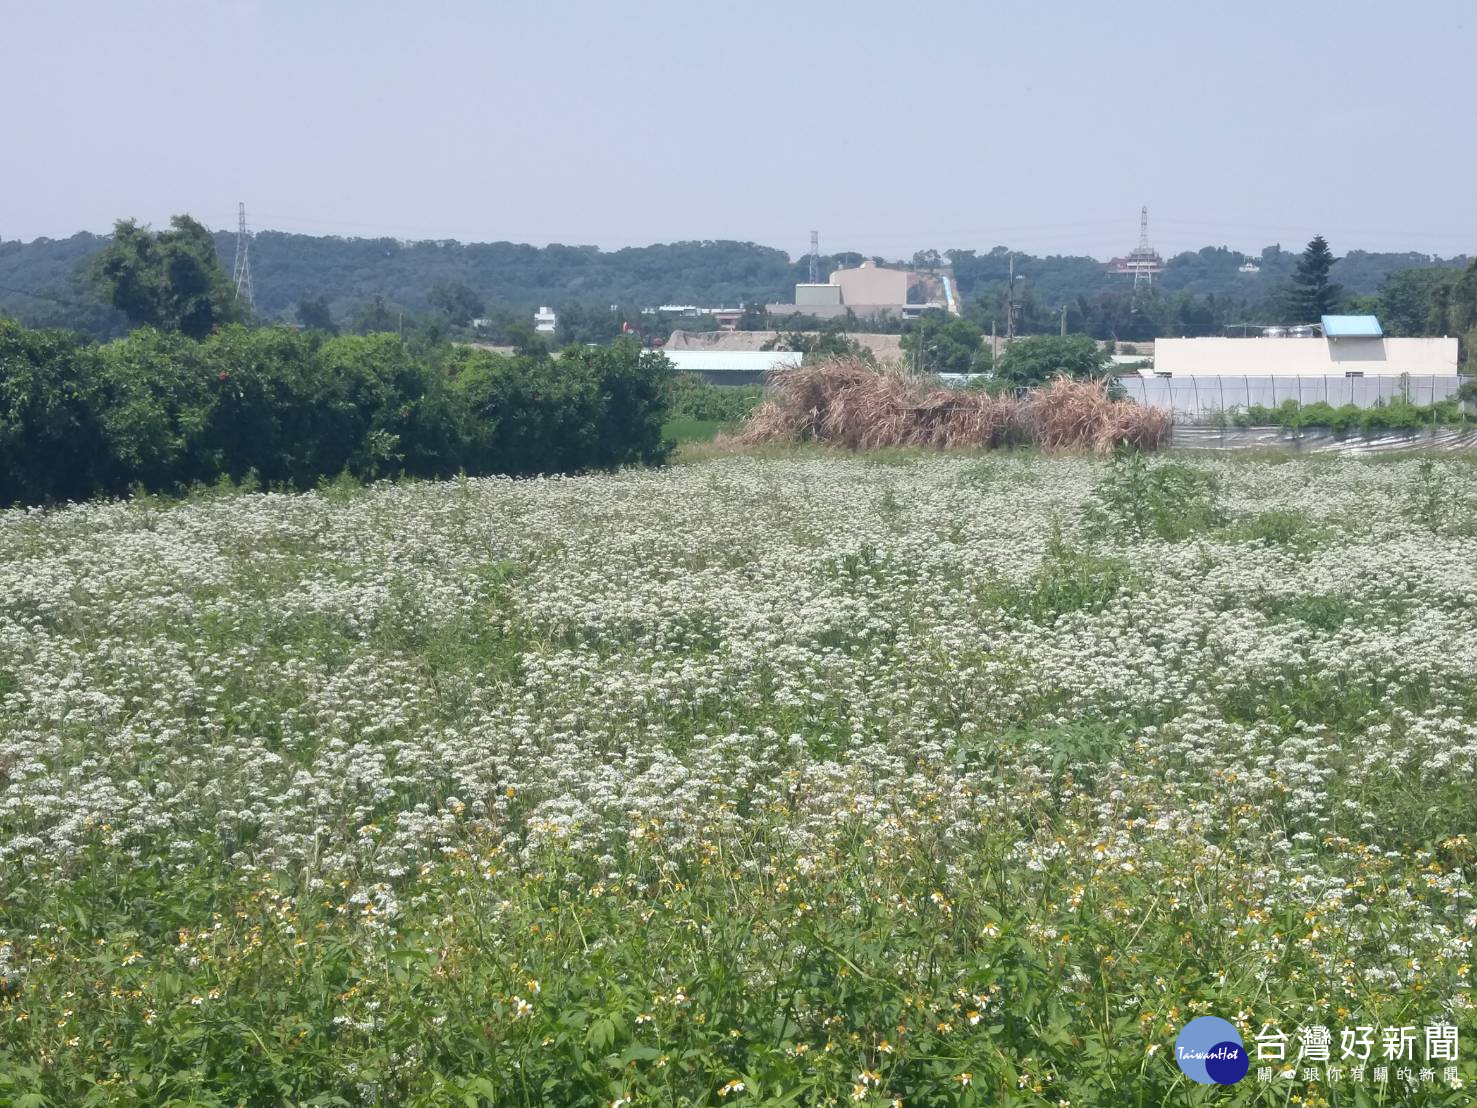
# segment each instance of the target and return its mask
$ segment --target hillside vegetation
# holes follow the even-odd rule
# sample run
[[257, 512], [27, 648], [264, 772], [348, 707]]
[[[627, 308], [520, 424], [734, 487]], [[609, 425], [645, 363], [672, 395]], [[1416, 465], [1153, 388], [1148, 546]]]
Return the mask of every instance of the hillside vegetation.
[[[294, 318], [301, 302], [321, 300], [343, 327], [377, 304], [386, 312], [437, 312], [448, 291], [468, 290], [487, 313], [508, 310], [522, 316], [539, 304], [631, 312], [640, 307], [671, 303], [711, 306], [789, 302], [796, 282], [808, 279], [808, 259], [751, 243], [727, 241], [681, 242], [605, 251], [589, 246], [338, 238], [263, 231], [254, 236], [251, 246], [258, 311], [270, 318]], [[1200, 333], [1199, 328], [1235, 317], [1276, 321], [1273, 302], [1295, 269], [1299, 254], [1271, 246], [1255, 257], [1262, 271], [1254, 276], [1237, 271], [1250, 256], [1222, 248], [1208, 247], [1170, 258], [1156, 287], [1165, 302], [1146, 317], [1166, 333]], [[0, 309], [34, 325], [74, 325], [99, 334], [115, 334], [119, 323], [78, 274], [109, 239], [85, 232], [66, 239], [0, 243]], [[1154, 337], [1143, 330], [1144, 305], [1134, 306], [1131, 287], [1091, 257], [1014, 255], [1020, 330], [1055, 332], [1059, 305], [1067, 304], [1070, 328], [1107, 337], [1109, 330], [1126, 340]], [[981, 303], [976, 317], [1004, 321], [1005, 286], [1013, 252], [1001, 246], [990, 251], [919, 252], [918, 264], [950, 261], [963, 299]], [[1351, 250], [1334, 266], [1333, 277], [1352, 295], [1373, 295], [1392, 274], [1409, 269], [1459, 269], [1468, 259]], [[235, 252], [235, 234], [222, 231], [214, 235], [217, 251], [228, 272]], [[820, 258], [822, 278], [837, 266], [859, 264], [862, 254], [838, 253]]]

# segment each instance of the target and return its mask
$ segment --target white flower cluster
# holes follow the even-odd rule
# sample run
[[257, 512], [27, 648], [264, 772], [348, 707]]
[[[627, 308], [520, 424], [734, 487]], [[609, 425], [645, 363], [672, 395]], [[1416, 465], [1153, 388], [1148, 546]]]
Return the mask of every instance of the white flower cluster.
[[[1407, 872], [1391, 797], [1412, 791], [1436, 802], [1477, 786], [1477, 541], [1418, 529], [1399, 508], [1412, 465], [1214, 463], [1233, 517], [1293, 511], [1315, 528], [1314, 542], [1288, 546], [1216, 529], [1182, 542], [1084, 538], [1077, 521], [1105, 467], [1088, 459], [940, 458], [895, 465], [832, 459], [732, 459], [659, 471], [543, 481], [486, 480], [376, 487], [357, 497], [257, 495], [190, 503], [159, 513], [116, 502], [0, 516], [0, 878], [15, 868], [66, 864], [92, 843], [187, 864], [205, 848], [241, 867], [352, 881], [354, 907], [381, 922], [403, 912], [394, 883], [478, 833], [504, 842], [509, 867], [528, 865], [547, 844], [586, 854], [614, 881], [633, 851], [695, 852], [728, 835], [755, 839], [752, 866], [782, 855], [801, 873], [847, 836], [866, 835], [878, 850], [927, 835], [956, 870], [983, 829], [1009, 829], [1014, 863], [1058, 881], [1106, 870], [1151, 873], [1178, 903], [1204, 894], [1186, 875], [1161, 870], [1159, 846], [1234, 870], [1274, 910], [1292, 905], [1354, 934], [1370, 930], [1343, 859], [1393, 853]], [[1034, 587], [1055, 525], [1068, 543], [1126, 563], [1136, 582], [1102, 603], [1030, 616], [999, 597]], [[1380, 936], [1392, 985], [1412, 977], [1397, 951], [1415, 941], [1460, 955], [1472, 894], [1455, 868], [1409, 890], [1411, 933]], [[1039, 821], [1045, 797], [1062, 820]]]

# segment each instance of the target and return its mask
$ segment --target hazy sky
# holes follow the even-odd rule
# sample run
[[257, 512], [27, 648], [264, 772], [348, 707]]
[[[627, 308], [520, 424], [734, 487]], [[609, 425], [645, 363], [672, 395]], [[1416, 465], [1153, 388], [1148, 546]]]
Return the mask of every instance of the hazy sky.
[[1352, 247], [1477, 253], [1477, 148], [1470, 133], [1477, 94], [1477, 7], [1471, 0], [1170, 2], [880, 2], [670, 3], [246, 0], [0, 0], [0, 98], [5, 117], [0, 174], [0, 237], [26, 239], [106, 229], [121, 215], [157, 224], [184, 210], [213, 227], [233, 226], [242, 199], [254, 226], [320, 234], [625, 245], [684, 239], [744, 238], [804, 254], [814, 227], [823, 248], [908, 257], [917, 248], [1014, 248], [1105, 257], [1136, 245], [1140, 204], [1149, 205], [1152, 243], [1166, 253], [1213, 243], [1251, 252], [1275, 241], [1295, 247], [1322, 231], [1338, 253]]

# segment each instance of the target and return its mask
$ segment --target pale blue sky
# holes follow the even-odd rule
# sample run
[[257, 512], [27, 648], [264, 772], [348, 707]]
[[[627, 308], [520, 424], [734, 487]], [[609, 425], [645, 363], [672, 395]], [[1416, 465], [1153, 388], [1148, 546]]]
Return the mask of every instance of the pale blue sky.
[[1470, 0], [1174, 2], [674, 3], [193, 0], [0, 1], [0, 100], [5, 110], [0, 236], [13, 239], [105, 229], [120, 215], [158, 224], [185, 210], [212, 226], [234, 226], [237, 199], [244, 199], [254, 226], [322, 234], [625, 245], [698, 238], [746, 238], [803, 254], [816, 227], [823, 247], [905, 257], [918, 248], [1015, 248], [1106, 257], [1136, 244], [1139, 205], [1149, 204], [1153, 243], [1166, 253], [1212, 243], [1253, 252], [1274, 241], [1296, 246], [1322, 231], [1340, 254], [1350, 248], [1477, 252], [1477, 150], [1469, 132], [1477, 88], [1477, 7]]

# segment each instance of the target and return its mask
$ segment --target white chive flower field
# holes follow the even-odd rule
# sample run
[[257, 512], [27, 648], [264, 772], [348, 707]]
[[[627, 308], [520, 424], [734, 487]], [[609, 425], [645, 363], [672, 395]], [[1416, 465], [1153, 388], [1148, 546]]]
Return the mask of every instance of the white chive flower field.
[[[1235, 1103], [1467, 1105], [1477, 1085], [1471, 963], [1477, 904], [1477, 465], [1461, 459], [1388, 463], [789, 452], [571, 479], [469, 480], [0, 511], [0, 1102], [18, 1105], [1138, 1105], [1228, 1103], [1226, 1090], [1191, 1083], [1174, 1062], [1175, 1035], [1198, 1014], [1230, 1019], [1253, 1056]], [[1390, 1060], [1386, 1083], [1352, 1079], [1339, 1028], [1457, 1026], [1459, 1061]], [[1332, 1028], [1332, 1056], [1308, 1069], [1297, 1028]], [[1284, 1061], [1259, 1060], [1255, 1036], [1270, 1025], [1290, 1037]]]

